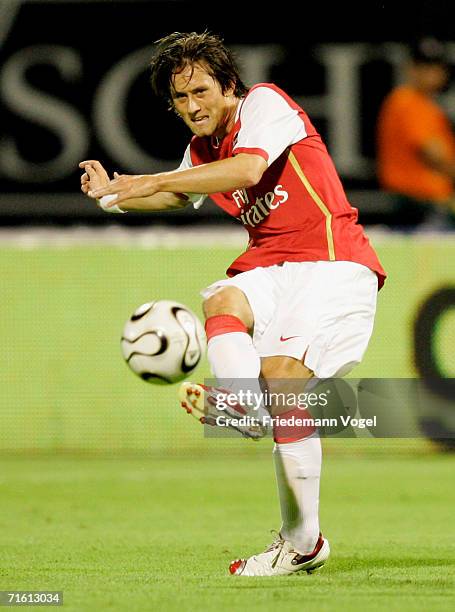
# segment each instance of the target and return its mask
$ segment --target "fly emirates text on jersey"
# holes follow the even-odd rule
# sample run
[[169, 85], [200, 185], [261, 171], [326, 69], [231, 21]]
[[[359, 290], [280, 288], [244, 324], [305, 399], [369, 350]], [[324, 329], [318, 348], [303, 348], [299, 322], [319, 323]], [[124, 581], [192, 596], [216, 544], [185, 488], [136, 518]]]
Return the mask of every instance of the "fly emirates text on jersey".
[[260, 197], [256, 197], [255, 203], [245, 212], [245, 208], [250, 206], [250, 200], [246, 189], [238, 189], [232, 193], [232, 197], [236, 204], [240, 210], [240, 218], [244, 225], [248, 225], [254, 227], [260, 223], [275, 209], [288, 200], [289, 196], [288, 192], [284, 189], [283, 185], [279, 184], [274, 187], [273, 191], [269, 191]]

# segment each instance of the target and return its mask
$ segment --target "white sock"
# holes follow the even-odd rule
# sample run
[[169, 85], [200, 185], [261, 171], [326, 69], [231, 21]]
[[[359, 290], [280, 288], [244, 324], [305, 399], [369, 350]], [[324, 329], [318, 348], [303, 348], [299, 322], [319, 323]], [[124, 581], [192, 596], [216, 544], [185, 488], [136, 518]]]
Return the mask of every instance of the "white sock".
[[211, 368], [214, 375], [217, 379], [234, 379], [238, 378], [251, 379], [258, 379], [260, 372], [260, 358], [253, 344], [252, 338], [249, 334], [242, 332], [232, 332], [224, 334], [220, 334], [210, 339], [208, 343], [207, 353]]
[[283, 538], [290, 541], [298, 552], [302, 554], [308, 554], [312, 552], [317, 542], [319, 534], [319, 490], [322, 456], [320, 438], [314, 435], [300, 441], [282, 444], [275, 444], [273, 453], [277, 483], [280, 501], [282, 520], [281, 534]]
[[[210, 339], [208, 343], [207, 354], [212, 372], [222, 387], [226, 387], [236, 393], [241, 389], [245, 391], [250, 390], [257, 398], [262, 397], [262, 391], [259, 384], [259, 378], [261, 365], [260, 358], [253, 344], [251, 336], [244, 332], [231, 332], [218, 335]], [[261, 405], [255, 412], [258, 417], [270, 415]]]

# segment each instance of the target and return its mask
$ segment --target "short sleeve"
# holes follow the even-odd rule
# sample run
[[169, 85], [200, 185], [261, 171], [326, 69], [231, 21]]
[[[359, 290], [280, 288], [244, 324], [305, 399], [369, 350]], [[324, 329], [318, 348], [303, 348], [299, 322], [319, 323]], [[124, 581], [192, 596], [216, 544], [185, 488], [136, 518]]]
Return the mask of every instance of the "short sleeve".
[[[199, 209], [202, 205], [208, 194], [185, 193], [184, 195], [186, 195], [193, 205], [194, 209]], [[188, 145], [185, 151], [184, 156], [178, 170], [184, 170], [189, 169], [193, 167], [190, 150], [190, 145]]]
[[301, 140], [307, 136], [305, 125], [297, 109], [292, 108], [288, 102], [281, 94], [269, 87], [261, 86], [253, 90], [245, 99], [240, 112], [240, 128], [233, 154], [250, 153], [261, 155], [267, 162], [269, 166], [291, 145]]

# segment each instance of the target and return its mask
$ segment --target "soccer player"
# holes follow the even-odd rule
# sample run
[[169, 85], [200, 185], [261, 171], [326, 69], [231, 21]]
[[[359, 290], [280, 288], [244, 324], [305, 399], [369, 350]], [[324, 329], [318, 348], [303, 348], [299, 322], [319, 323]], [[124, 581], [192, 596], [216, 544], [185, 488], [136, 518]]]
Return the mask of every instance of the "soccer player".
[[[178, 170], [156, 174], [128, 176], [115, 174], [112, 181], [98, 160], [83, 161], [82, 191], [97, 200], [104, 209], [152, 211], [183, 207], [190, 203], [199, 209], [208, 193], [217, 205], [242, 223], [250, 236], [247, 249], [228, 267], [228, 278], [214, 283], [203, 292], [209, 362], [217, 380], [263, 379], [272, 391], [280, 379], [308, 381], [314, 376], [320, 378], [342, 376], [361, 360], [372, 333], [378, 287], [383, 284], [385, 274], [357, 219], [357, 212], [348, 202], [326, 147], [304, 111], [284, 92], [273, 84], [260, 83], [249, 89], [243, 84], [230, 52], [218, 37], [207, 33], [174, 33], [160, 40], [151, 67], [153, 92], [165, 98], [194, 134]], [[329, 557], [329, 542], [320, 534], [318, 513], [321, 464], [321, 443], [314, 427], [290, 430], [276, 426], [274, 456], [283, 526], [273, 544], [262, 553], [230, 563], [230, 573], [242, 576], [272, 576], [319, 569]], [[187, 390], [190, 403], [196, 410], [202, 387], [195, 385]], [[303, 414], [299, 407], [277, 407], [276, 412], [289, 416]]]

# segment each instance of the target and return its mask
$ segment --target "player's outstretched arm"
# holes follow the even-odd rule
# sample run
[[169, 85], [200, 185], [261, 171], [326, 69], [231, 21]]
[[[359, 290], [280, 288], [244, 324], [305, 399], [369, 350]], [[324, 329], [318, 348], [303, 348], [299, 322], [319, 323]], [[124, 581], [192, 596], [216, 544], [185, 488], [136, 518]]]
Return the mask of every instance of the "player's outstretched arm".
[[[183, 194], [176, 194], [168, 192], [158, 193], [150, 197], [143, 197], [124, 199], [122, 206], [122, 210], [155, 211], [181, 208], [187, 206], [189, 202], [188, 198]], [[107, 186], [112, 182], [108, 174], [100, 162], [96, 160], [86, 160], [79, 163], [79, 167], [85, 171], [81, 177], [81, 191], [86, 195], [91, 196], [92, 192]], [[116, 200], [111, 202], [100, 204], [104, 210], [108, 210], [117, 204]], [[120, 175], [114, 172], [114, 181], [121, 178], [125, 179], [129, 175]], [[103, 196], [98, 196], [97, 199], [101, 198]], [[120, 212], [117, 206], [117, 211]]]
[[261, 156], [254, 154], [240, 154], [234, 157], [197, 166], [189, 169], [179, 170], [152, 175], [122, 175], [105, 185], [87, 192], [90, 197], [99, 198], [108, 195], [117, 195], [116, 199], [112, 201], [112, 205], [120, 204], [125, 208], [125, 202], [131, 199], [149, 197], [162, 192], [170, 192], [176, 195], [187, 193], [207, 194], [221, 192], [228, 192], [240, 188], [250, 187], [258, 183], [267, 167], [267, 163]]

